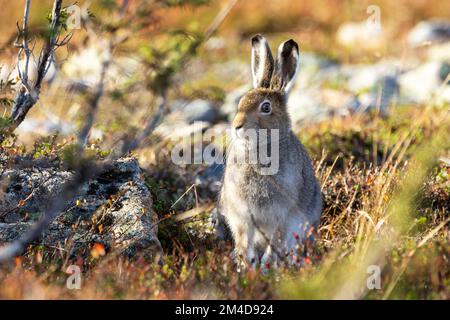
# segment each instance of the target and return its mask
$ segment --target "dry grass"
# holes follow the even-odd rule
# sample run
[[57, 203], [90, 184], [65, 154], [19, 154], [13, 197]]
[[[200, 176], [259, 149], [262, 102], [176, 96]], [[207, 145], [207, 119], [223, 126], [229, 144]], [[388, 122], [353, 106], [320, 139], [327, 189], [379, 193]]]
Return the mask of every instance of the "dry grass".
[[[162, 265], [137, 256], [132, 262], [110, 253], [103, 257], [86, 256], [81, 254], [71, 257], [62, 249], [33, 246], [23, 258], [17, 259], [14, 265], [3, 267], [0, 272], [0, 298], [137, 298], [141, 299], [190, 298], [222, 298], [231, 299], [254, 298], [344, 298], [355, 297], [378, 298], [449, 298], [449, 238], [450, 168], [443, 163], [438, 163], [437, 158], [449, 150], [448, 141], [440, 141], [440, 145], [434, 145], [435, 138], [448, 131], [447, 110], [433, 108], [428, 111], [411, 108], [404, 111], [410, 116], [414, 114], [418, 120], [425, 111], [428, 115], [422, 123], [413, 126], [390, 119], [374, 118], [370, 116], [336, 119], [305, 130], [311, 137], [332, 131], [334, 137], [328, 144], [324, 143], [320, 154], [316, 154], [308, 136], [305, 140], [316, 158], [316, 172], [322, 184], [325, 207], [315, 248], [301, 248], [304, 255], [303, 266], [299, 271], [284, 266], [265, 275], [253, 270], [238, 275], [230, 256], [232, 244], [228, 242], [218, 242], [208, 235], [192, 235], [186, 231], [192, 221], [176, 222], [169, 219], [160, 225], [166, 259]], [[185, 191], [191, 177], [178, 175], [177, 169], [160, 164], [166, 169], [161, 172], [164, 184], [152, 185], [161, 217], [175, 212], [169, 208]], [[365, 265], [378, 263], [382, 268], [382, 290], [362, 290], [366, 274]], [[84, 270], [82, 290], [67, 290], [65, 286], [67, 265], [75, 263]], [[195, 206], [195, 202], [208, 203], [214, 200], [201, 193], [198, 199], [190, 197], [177, 206], [176, 214]], [[375, 145], [386, 146], [387, 153], [376, 163], [371, 161]], [[354, 134], [359, 131], [360, 139], [339, 147], [340, 154], [334, 154], [337, 141], [345, 141]], [[382, 137], [375, 132], [397, 132], [401, 139], [391, 139], [390, 133]], [[352, 155], [360, 141], [367, 150]], [[198, 221], [208, 219], [206, 214], [192, 218]], [[158, 172], [158, 167], [151, 167], [149, 172]], [[398, 211], [402, 219], [394, 219]]]

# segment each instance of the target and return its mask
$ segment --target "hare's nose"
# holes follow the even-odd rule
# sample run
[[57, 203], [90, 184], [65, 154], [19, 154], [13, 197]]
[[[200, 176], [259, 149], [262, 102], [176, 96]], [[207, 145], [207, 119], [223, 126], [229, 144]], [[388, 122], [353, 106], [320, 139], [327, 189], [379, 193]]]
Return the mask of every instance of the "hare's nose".
[[241, 129], [244, 126], [245, 122], [245, 116], [242, 112], [238, 112], [235, 117], [233, 121], [232, 125], [235, 130]]
[[244, 129], [245, 119], [244, 115], [242, 113], [238, 113], [234, 119], [232, 125], [233, 130], [232, 131], [233, 136], [238, 138], [242, 136], [243, 134]]

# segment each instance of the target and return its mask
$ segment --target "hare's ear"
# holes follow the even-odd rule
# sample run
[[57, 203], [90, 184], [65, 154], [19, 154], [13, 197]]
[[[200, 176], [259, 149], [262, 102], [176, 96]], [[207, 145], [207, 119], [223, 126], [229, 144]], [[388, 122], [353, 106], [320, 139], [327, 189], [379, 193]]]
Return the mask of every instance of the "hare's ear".
[[294, 83], [299, 67], [299, 49], [298, 45], [295, 41], [291, 39], [281, 44], [278, 49], [278, 55], [274, 75], [272, 79], [271, 87], [278, 90], [282, 91], [286, 94], [288, 94]]
[[253, 80], [253, 88], [262, 87], [269, 88], [274, 66], [274, 60], [269, 46], [267, 41], [262, 35], [258, 34], [252, 38], [252, 50], [251, 65]]

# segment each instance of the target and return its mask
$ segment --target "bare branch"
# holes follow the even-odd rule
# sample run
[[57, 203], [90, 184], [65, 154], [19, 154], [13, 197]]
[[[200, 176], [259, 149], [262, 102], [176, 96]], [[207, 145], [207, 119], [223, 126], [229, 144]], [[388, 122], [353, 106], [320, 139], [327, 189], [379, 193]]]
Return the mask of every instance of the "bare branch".
[[71, 33], [67, 35], [63, 38], [63, 40], [59, 42], [59, 41], [54, 45], [58, 47], [59, 47], [67, 45], [69, 43], [73, 36], [73, 33]]
[[58, 36], [59, 32], [58, 27], [61, 11], [62, 0], [55, 0], [53, 7], [52, 13], [52, 17], [50, 30], [50, 34], [42, 51], [42, 56], [41, 56], [38, 64], [37, 77], [35, 86], [35, 90], [40, 90], [41, 84], [45, 76], [46, 72], [47, 65], [49, 62], [55, 48], [56, 42], [55, 40]]
[[100, 100], [104, 92], [105, 83], [105, 79], [107, 71], [111, 62], [112, 48], [112, 43], [111, 39], [108, 43], [108, 47], [106, 50], [106, 56], [102, 64], [99, 82], [95, 91], [90, 101], [89, 106], [89, 111], [84, 125], [82, 129], [78, 135], [78, 141], [79, 145], [85, 145], [87, 141], [88, 135], [92, 127], [94, 121], [94, 117]]
[[[44, 46], [40, 53], [37, 65], [37, 75], [33, 84], [30, 84], [28, 72], [30, 59], [33, 55], [32, 49], [30, 49], [29, 42], [28, 22], [31, 0], [27, 0], [24, 12], [24, 19], [22, 29], [17, 25], [19, 33], [16, 44], [20, 49], [18, 55], [18, 65], [17, 65], [19, 77], [22, 83], [22, 87], [16, 96], [11, 113], [12, 123], [9, 128], [10, 131], [14, 131], [24, 119], [29, 111], [35, 104], [39, 98], [42, 82], [49, 68], [55, 50], [58, 46], [56, 40], [60, 32], [58, 27], [62, 8], [62, 0], [55, 0], [53, 5], [49, 36], [47, 38]], [[24, 70], [21, 70], [20, 58], [23, 52], [25, 55], [25, 65]], [[18, 44], [18, 38], [22, 35], [22, 43]], [[4, 140], [4, 136], [0, 134], [0, 142]], [[63, 44], [68, 42], [63, 40]]]
[[[157, 109], [156, 112], [147, 123], [147, 124], [143, 131], [137, 136], [129, 143], [124, 145], [121, 151], [126, 154], [132, 150], [136, 149], [142, 142], [142, 141], [152, 133], [160, 123], [166, 109], [167, 103], [167, 89], [161, 94], [162, 100]], [[206, 42], [214, 33], [220, 26], [226, 17], [232, 9], [236, 4], [238, 0], [230, 0], [221, 11], [216, 16], [211, 24], [204, 33], [200, 43], [199, 44]], [[188, 57], [189, 51], [182, 59], [183, 63]]]
[[164, 114], [167, 104], [167, 93], [164, 91], [161, 98], [162, 100], [158, 107], [156, 112], [147, 123], [147, 124], [143, 131], [137, 136], [129, 143], [123, 146], [122, 151], [124, 154], [128, 153], [135, 149], [141, 144], [143, 140], [151, 134], [160, 123]]
[[220, 26], [226, 17], [232, 9], [236, 4], [238, 0], [229, 0], [228, 2], [215, 18], [204, 34], [204, 41], [208, 40]]
[[[30, 93], [31, 87], [28, 76], [29, 66], [31, 51], [29, 47], [28, 32], [28, 23], [29, 13], [31, 2], [31, 0], [27, 0], [24, 11], [24, 15], [23, 26], [22, 31], [18, 25], [17, 26], [20, 31], [22, 35], [23, 41], [22, 40], [21, 50], [19, 51], [17, 67], [19, 77], [23, 85]], [[20, 58], [22, 50], [25, 54], [25, 67], [23, 71], [21, 69]]]

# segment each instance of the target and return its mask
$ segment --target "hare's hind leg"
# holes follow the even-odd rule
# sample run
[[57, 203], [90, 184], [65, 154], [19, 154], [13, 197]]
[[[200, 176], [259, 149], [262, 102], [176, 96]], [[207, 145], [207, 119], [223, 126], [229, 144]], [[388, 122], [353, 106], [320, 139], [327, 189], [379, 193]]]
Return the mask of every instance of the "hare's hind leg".
[[285, 241], [288, 255], [288, 263], [296, 267], [300, 267], [302, 259], [305, 253], [314, 241], [314, 227], [305, 219], [300, 215], [295, 218], [290, 220], [290, 224], [287, 230]]
[[261, 269], [263, 272], [267, 272], [271, 269], [275, 269], [278, 268], [279, 260], [281, 258], [279, 254], [274, 248], [273, 244], [269, 244], [266, 249], [261, 259]]
[[302, 216], [298, 214], [294, 216], [291, 216], [288, 221], [286, 233], [285, 238], [285, 246], [288, 251], [295, 251], [299, 244], [301, 246], [302, 242], [306, 235], [307, 226], [307, 222]]

